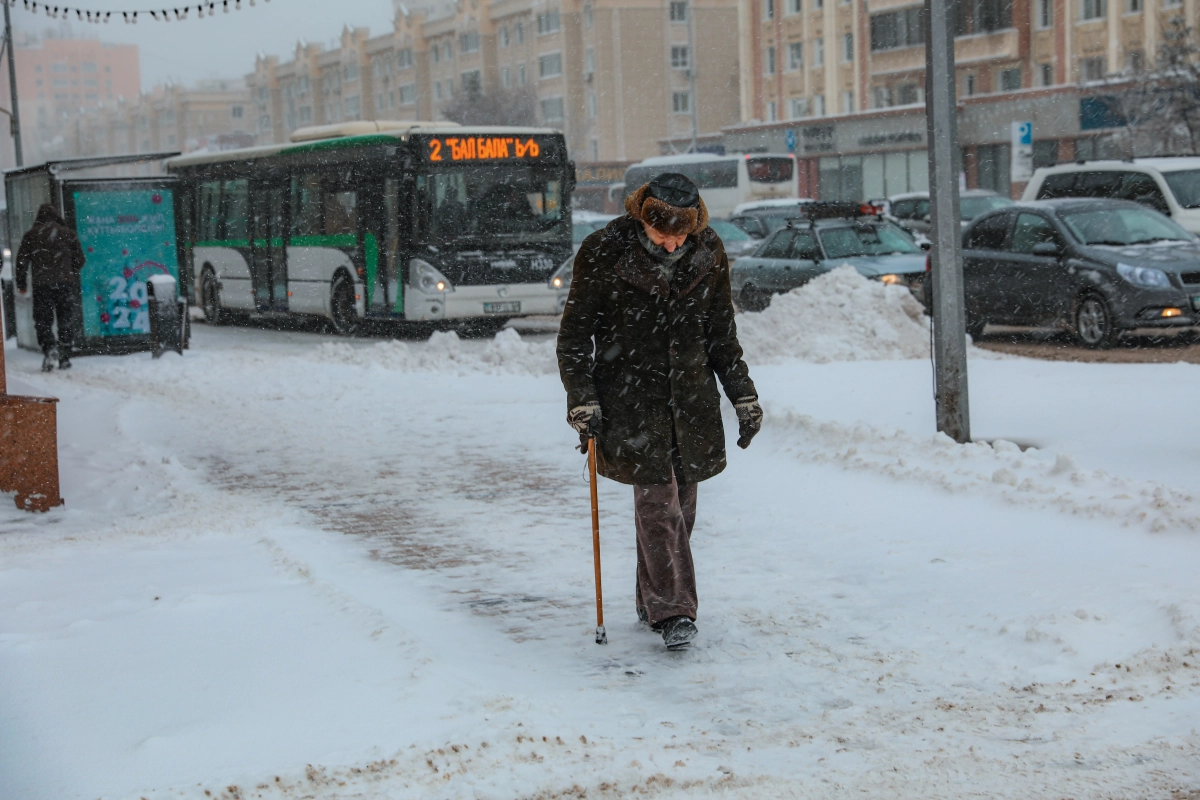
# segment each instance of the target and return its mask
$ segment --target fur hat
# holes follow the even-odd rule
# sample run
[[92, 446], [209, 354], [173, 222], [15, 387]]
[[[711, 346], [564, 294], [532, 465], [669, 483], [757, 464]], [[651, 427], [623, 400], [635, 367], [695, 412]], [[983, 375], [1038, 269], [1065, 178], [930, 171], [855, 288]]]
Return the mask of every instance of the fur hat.
[[625, 209], [632, 218], [646, 223], [661, 233], [673, 236], [686, 235], [698, 232], [708, 225], [708, 213], [696, 187], [690, 179], [680, 173], [662, 173], [626, 197]]

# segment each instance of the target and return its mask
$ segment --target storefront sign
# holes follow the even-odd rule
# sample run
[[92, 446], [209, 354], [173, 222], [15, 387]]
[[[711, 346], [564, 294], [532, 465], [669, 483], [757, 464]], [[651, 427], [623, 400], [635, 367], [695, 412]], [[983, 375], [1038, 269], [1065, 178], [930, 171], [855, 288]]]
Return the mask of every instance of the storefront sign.
[[576, 177], [577, 185], [589, 185], [606, 186], [616, 183], [623, 182], [628, 163], [622, 162], [610, 164], [576, 164]]
[[1011, 122], [1011, 157], [1010, 180], [1019, 183], [1028, 182], [1033, 176], [1033, 137], [1032, 122]]
[[800, 129], [800, 135], [803, 142], [803, 153], [810, 153], [833, 152], [835, 148], [834, 143], [834, 127], [830, 125], [822, 125], [818, 126], [809, 126]]
[[168, 274], [179, 280], [173, 194], [172, 189], [115, 189], [102, 191], [78, 191], [73, 194], [76, 228], [87, 259], [81, 277], [84, 336], [89, 337], [114, 337], [150, 334], [146, 281], [153, 274]]
[[858, 143], [860, 147], [868, 148], [883, 145], [920, 144], [924, 141], [924, 133], [913, 131], [907, 132], [892, 132], [868, 135], [859, 138]]

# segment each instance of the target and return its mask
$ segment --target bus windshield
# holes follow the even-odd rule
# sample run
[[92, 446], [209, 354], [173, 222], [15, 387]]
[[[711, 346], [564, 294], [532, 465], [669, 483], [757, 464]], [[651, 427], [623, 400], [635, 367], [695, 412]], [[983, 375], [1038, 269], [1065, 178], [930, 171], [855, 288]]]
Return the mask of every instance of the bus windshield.
[[464, 237], [510, 239], [524, 241], [552, 240], [565, 236], [561, 173], [551, 169], [510, 165], [486, 166], [474, 165], [444, 168], [416, 178], [416, 240], [423, 243], [445, 242]]

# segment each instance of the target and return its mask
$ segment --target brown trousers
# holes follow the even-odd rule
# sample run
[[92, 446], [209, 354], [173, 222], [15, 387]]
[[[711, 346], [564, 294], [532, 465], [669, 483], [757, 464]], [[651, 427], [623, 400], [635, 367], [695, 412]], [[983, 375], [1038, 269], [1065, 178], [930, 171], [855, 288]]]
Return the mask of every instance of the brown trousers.
[[669, 485], [634, 485], [634, 504], [637, 541], [637, 576], [635, 601], [638, 609], [644, 610], [651, 624], [655, 625], [675, 616], [685, 616], [695, 621], [698, 605], [695, 575], [690, 547], [690, 536], [695, 522], [698, 484], [679, 484], [673, 479]]

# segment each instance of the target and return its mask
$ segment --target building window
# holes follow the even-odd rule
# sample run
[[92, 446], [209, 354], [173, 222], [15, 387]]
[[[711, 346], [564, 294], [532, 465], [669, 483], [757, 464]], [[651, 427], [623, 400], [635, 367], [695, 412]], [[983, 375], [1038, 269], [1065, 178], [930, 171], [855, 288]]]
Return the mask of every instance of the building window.
[[344, 102], [345, 118], [351, 120], [355, 120], [359, 119], [361, 111], [361, 102], [359, 96], [355, 96], [347, 97]]
[[767, 122], [773, 122], [777, 121], [777, 107], [775, 102], [771, 101], [766, 104]]
[[478, 52], [480, 45], [480, 39], [478, 31], [471, 31], [460, 35], [460, 53], [464, 54]]
[[774, 0], [764, 0], [763, 5], [765, 19], [773, 19], [775, 15], [775, 4]]
[[399, 105], [406, 106], [415, 104], [417, 99], [417, 88], [415, 84], [409, 84], [399, 87]]
[[976, 76], [973, 74], [969, 74], [964, 77], [963, 90], [964, 96], [971, 96], [976, 94]]
[[669, 4], [669, 18], [671, 22], [677, 22], [681, 23], [687, 21], [688, 3], [684, 0], [672, 0]]
[[585, 2], [583, 6], [583, 23], [585, 28], [591, 28], [593, 24], [593, 10], [591, 2]]
[[772, 46], [768, 46], [764, 52], [764, 74], [773, 75], [776, 67], [775, 60], [775, 48]]
[[562, 121], [564, 118], [564, 105], [562, 97], [543, 99], [540, 104], [543, 121], [550, 122]]
[[593, 48], [589, 47], [585, 49], [584, 69], [585, 75], [592, 75], [595, 71], [595, 53]]
[[598, 114], [598, 105], [596, 93], [592, 91], [588, 93], [588, 114], [589, 118], [595, 118]]
[[1015, 91], [1022, 88], [1022, 79], [1021, 68], [1015, 68], [1005, 69], [1000, 72], [999, 91]]
[[881, 86], [873, 87], [873, 104], [875, 108], [886, 108], [892, 106], [892, 92], [890, 87]]
[[808, 114], [809, 107], [808, 102], [805, 98], [794, 98], [789, 101], [789, 118], [796, 119], [804, 117]]
[[789, 71], [797, 71], [803, 69], [803, 43], [799, 42], [792, 42], [788, 44], [788, 60], [787, 62]]
[[685, 69], [690, 66], [689, 59], [689, 48], [686, 46], [671, 46], [671, 67], [677, 69]]
[[502, 26], [498, 32], [498, 40], [500, 48], [507, 48], [510, 44], [510, 32], [508, 26]]
[[1182, 0], [1162, 0], [1162, 7], [1174, 7], [1182, 5]]
[[501, 86], [506, 89], [511, 87], [511, 72], [509, 67], [505, 67], [501, 69]]
[[446, 41], [443, 45], [443, 56], [444, 60], [449, 61], [452, 59], [452, 45], [450, 41]]
[[992, 32], [1012, 28], [1012, 18], [1013, 0], [970, 0], [970, 2], [960, 2], [955, 4], [956, 12], [955, 35], [967, 35]]
[[850, 90], [846, 90], [842, 92], [842, 113], [846, 114], [851, 113], [855, 110], [854, 92]]
[[242, 119], [244, 116], [244, 107], [240, 105], [235, 105], [231, 107], [231, 118], [236, 119]]
[[1125, 9], [1127, 13], [1140, 13], [1143, 9], [1143, 5], [1142, 0], [1126, 0]]
[[97, 67], [96, 63], [92, 62], [84, 62], [81, 64], [80, 71], [83, 73], [97, 73]]
[[786, 10], [788, 14], [797, 14], [802, 12], [802, 0], [787, 0]]
[[1050, 63], [1043, 63], [1039, 65], [1041, 81], [1041, 85], [1047, 87], [1052, 86], [1054, 81], [1053, 74], [1053, 65]]
[[1085, 20], [1102, 18], [1107, 16], [1107, 0], [1082, 0], [1081, 7], [1082, 18]]
[[552, 53], [539, 57], [539, 78], [546, 78], [555, 77], [562, 74], [562, 60], [561, 53]]
[[461, 84], [464, 92], [468, 94], [478, 94], [481, 90], [481, 77], [479, 69], [461, 73]]
[[590, 142], [591, 160], [595, 162], [599, 160], [599, 141], [593, 138]]
[[1053, 26], [1053, 0], [1037, 0], [1037, 9], [1036, 13], [1037, 27], [1041, 29], [1047, 29]]
[[870, 18], [870, 46], [872, 51], [884, 50], [921, 45], [924, 43], [923, 8], [919, 6], [888, 13], [876, 14]]
[[525, 39], [525, 27], [523, 21], [518, 21], [515, 26], [515, 32], [516, 42], [519, 44], [524, 43]]
[[1136, 74], [1141, 73], [1144, 69], [1144, 53], [1140, 50], [1131, 50], [1126, 53], [1125, 73]]
[[435, 82], [433, 87], [434, 89], [434, 99], [438, 101], [443, 100], [443, 90], [441, 82]]
[[812, 4], [813, 10], [819, 10], [823, 8], [823, 0], [813, 0]]
[[527, 84], [526, 67], [525, 63], [517, 66], [517, 82], [519, 86], [523, 86]]
[[431, 58], [433, 63], [439, 63], [441, 59], [440, 56], [440, 47], [436, 45], [431, 49]]
[[842, 62], [852, 62], [854, 58], [854, 45], [853, 34], [847, 32], [843, 37], [843, 41]]
[[824, 61], [824, 54], [823, 37], [818, 37], [813, 40], [813, 64], [814, 68], [822, 68]]
[[539, 35], [543, 35], [553, 33], [560, 30], [560, 19], [559, 10], [548, 11], [537, 15], [537, 31]]
[[915, 105], [923, 102], [923, 88], [915, 84], [903, 84], [898, 87], [897, 94], [897, 105]]
[[672, 108], [674, 113], [681, 114], [690, 113], [691, 109], [690, 96], [690, 92], [672, 92]]
[[1103, 55], [1094, 57], [1086, 58], [1080, 60], [1080, 71], [1081, 79], [1085, 81], [1096, 81], [1103, 80], [1107, 74], [1107, 68], [1106, 59]]

